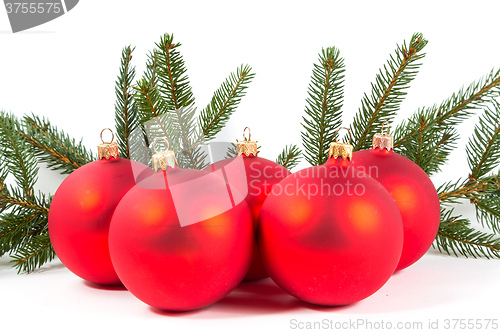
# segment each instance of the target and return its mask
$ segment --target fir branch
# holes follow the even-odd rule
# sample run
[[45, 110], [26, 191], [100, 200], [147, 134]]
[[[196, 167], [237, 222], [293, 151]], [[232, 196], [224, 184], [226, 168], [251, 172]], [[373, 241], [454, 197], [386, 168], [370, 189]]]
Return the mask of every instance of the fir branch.
[[437, 108], [434, 105], [433, 109], [436, 109], [436, 123], [439, 124], [457, 125], [470, 116], [474, 110], [484, 108], [485, 102], [490, 101], [500, 96], [500, 70], [495, 71], [493, 68], [490, 73], [476, 82], [471, 83], [465, 90], [463, 88], [446, 100]]
[[[11, 254], [14, 258], [29, 248], [33, 251], [32, 255], [26, 260], [27, 264], [19, 266], [20, 270], [30, 271], [35, 268], [52, 259], [53, 255], [39, 247], [36, 239], [46, 233], [48, 239], [48, 219], [49, 207], [51, 198], [47, 198], [42, 194], [35, 195], [33, 188], [37, 179], [38, 165], [36, 157], [26, 139], [26, 135], [22, 131], [23, 126], [16, 117], [1, 111], [0, 116], [0, 148], [3, 153], [0, 159], [0, 206], [0, 257], [6, 253]], [[9, 190], [5, 184], [5, 179], [8, 173], [12, 174], [16, 181], [17, 187], [12, 186]]]
[[276, 162], [289, 170], [293, 169], [298, 164], [300, 160], [300, 156], [301, 152], [299, 148], [295, 145], [290, 145], [285, 147], [276, 160]]
[[[131, 145], [129, 148], [130, 159], [141, 162], [147, 165], [151, 163], [150, 141], [148, 135], [147, 123], [152, 117], [156, 117], [158, 113], [155, 108], [161, 108], [162, 106], [159, 102], [153, 101], [152, 107], [148, 102], [151, 98], [155, 98], [159, 99], [159, 95], [156, 90], [157, 80], [156, 74], [157, 68], [157, 49], [147, 55], [146, 70], [142, 78], [132, 87], [134, 90], [134, 96], [135, 105], [137, 109], [137, 113], [139, 117], [138, 126], [131, 131], [129, 142]], [[143, 84], [142, 91], [140, 86], [141, 82]]]
[[404, 122], [396, 128], [395, 135], [396, 138], [400, 136], [402, 132], [411, 130], [412, 128], [419, 127], [416, 133], [411, 139], [404, 141], [400, 146], [395, 147], [395, 151], [405, 156], [413, 161], [423, 169], [427, 174], [432, 174], [440, 170], [440, 168], [446, 161], [452, 150], [456, 147], [456, 143], [459, 138], [459, 134], [453, 125], [443, 125], [440, 127], [432, 127], [428, 126], [429, 121], [434, 117], [426, 110], [419, 110], [416, 116], [406, 123]]
[[370, 147], [373, 135], [378, 132], [385, 121], [391, 122], [406, 94], [406, 90], [411, 82], [416, 76], [421, 63], [416, 63], [426, 55], [420, 51], [426, 46], [427, 42], [420, 33], [416, 33], [412, 37], [408, 46], [405, 41], [402, 46], [398, 45], [395, 51], [395, 56], [391, 55], [390, 59], [383, 69], [382, 68], [376, 76], [375, 83], [372, 83], [372, 92], [370, 98], [366, 93], [362, 100], [362, 105], [355, 117], [351, 126], [352, 135], [355, 143], [354, 150], [366, 149]]
[[139, 112], [142, 117], [142, 127], [147, 142], [159, 136], [168, 138], [169, 144], [175, 151], [179, 151], [178, 160], [180, 166], [190, 168], [203, 168], [204, 156], [199, 147], [193, 146], [193, 138], [196, 130], [194, 116], [195, 116], [194, 99], [186, 72], [187, 72], [184, 62], [178, 48], [181, 44], [173, 42], [173, 35], [165, 34], [156, 45], [157, 47], [148, 57], [147, 69], [142, 79], [137, 84]]
[[183, 58], [178, 49], [182, 44], [173, 42], [174, 36], [169, 34], [165, 34], [161, 38], [159, 43], [156, 43], [157, 48], [156, 55], [156, 73], [160, 86], [159, 90], [165, 99], [166, 110], [178, 110], [184, 107], [193, 107], [195, 101], [190, 84]]
[[133, 97], [132, 84], [135, 77], [135, 67], [131, 67], [132, 53], [135, 49], [128, 46], [122, 50], [120, 72], [115, 83], [115, 93], [116, 97], [115, 106], [115, 122], [117, 141], [119, 148], [120, 155], [124, 158], [130, 158], [130, 152], [129, 150], [132, 144], [129, 139], [132, 132], [139, 124], [138, 113], [136, 105]]
[[468, 159], [468, 163], [471, 170], [471, 178], [477, 179], [489, 173], [500, 164], [500, 103], [494, 100], [492, 100], [493, 109], [486, 107], [478, 123], [475, 127], [473, 136], [470, 139], [466, 148]]
[[179, 142], [180, 158], [179, 162], [181, 167], [199, 169], [203, 169], [204, 165], [203, 162], [205, 158], [205, 154], [201, 152], [199, 145], [195, 145], [193, 136], [196, 128], [194, 121], [196, 109], [191, 107], [183, 107], [175, 110], [175, 114], [177, 117], [176, 122], [178, 125], [178, 133], [181, 133], [177, 139]]
[[433, 246], [437, 248], [440, 252], [444, 252], [450, 255], [452, 254], [456, 256], [461, 255], [474, 258], [481, 257], [485, 257], [489, 259], [494, 258], [500, 258], [500, 239], [495, 235], [475, 230], [470, 225], [470, 221], [459, 216], [452, 216], [452, 210], [441, 210], [441, 222], [435, 242]]
[[465, 181], [461, 179], [455, 182], [451, 181], [441, 185], [437, 190], [439, 198], [441, 204], [450, 203], [458, 203], [458, 200], [461, 199], [467, 198], [467, 196], [481, 188], [481, 185], [477, 182], [473, 182]]
[[28, 198], [33, 198], [33, 187], [37, 180], [38, 167], [37, 162], [32, 150], [26, 142], [22, 133], [22, 126], [16, 117], [2, 111], [0, 114], [0, 145], [3, 155], [2, 163], [5, 163], [4, 166], [14, 177], [17, 184], [22, 190], [24, 195]]
[[47, 215], [49, 211], [49, 207], [45, 205], [46, 200], [43, 194], [39, 193], [39, 197], [34, 196], [28, 197], [21, 191], [17, 188], [11, 187], [10, 190], [3, 184], [1, 185], [5, 187], [0, 190], [0, 201], [4, 206], [4, 210], [14, 207], [26, 208], [32, 211], [43, 214]]
[[54, 259], [56, 255], [50, 241], [48, 230], [31, 238], [29, 242], [12, 255], [12, 265], [17, 268], [19, 273], [23, 271], [29, 273], [40, 267], [44, 264]]
[[309, 85], [305, 111], [307, 117], [303, 117], [303, 123], [304, 131], [301, 132], [302, 141], [305, 149], [305, 159], [312, 165], [320, 165], [326, 162], [330, 143], [334, 141], [335, 131], [341, 124], [341, 110], [343, 102], [344, 80], [345, 73], [344, 59], [340, 57], [340, 51], [334, 47], [324, 48], [319, 55], [318, 63], [314, 65], [311, 81]]
[[485, 107], [486, 103], [500, 96], [500, 71], [492, 71], [489, 75], [472, 84], [466, 89], [461, 89], [439, 105], [428, 108], [420, 109], [408, 120], [403, 122], [396, 128], [394, 146], [395, 150], [411, 159], [424, 169], [428, 174], [436, 173], [446, 161], [451, 150], [455, 148], [454, 144], [459, 137], [454, 127], [471, 115], [474, 110]]
[[20, 209], [18, 208], [9, 213], [7, 213], [1, 216], [0, 229], [0, 256], [8, 252], [11, 253], [15, 253], [26, 244], [29, 243], [30, 239], [47, 229], [48, 225], [48, 215], [42, 212], [42, 213], [26, 209]]
[[59, 131], [56, 127], [51, 125], [47, 118], [41, 118], [33, 114], [24, 116], [24, 132], [22, 135], [26, 142], [35, 148], [35, 155], [40, 162], [45, 162], [50, 169], [59, 171], [63, 174], [68, 174], [82, 166], [96, 159], [92, 153], [83, 146], [82, 142], [76, 143], [75, 139], [71, 139], [64, 131]]
[[225, 159], [231, 158], [235, 158], [233, 157], [237, 156], [237, 150], [238, 148], [236, 144], [235, 143], [231, 143], [231, 144], [227, 149], [225, 157]]
[[7, 187], [5, 183], [5, 180], [8, 174], [8, 169], [3, 167], [7, 164], [4, 162], [4, 158], [3, 154], [1, 155], [0, 156], [0, 206], [0, 214], [9, 208], [9, 204], [5, 198], [9, 198], [9, 193]]
[[160, 116], [164, 114], [165, 104], [158, 91], [155, 81], [147, 81], [146, 78], [143, 78], [138, 81], [134, 87], [135, 91], [135, 99], [138, 107], [138, 111], [142, 118], [142, 123], [146, 123], [152, 119], [156, 119], [162, 131], [162, 136], [172, 140], [169, 132], [160, 120]]
[[196, 145], [192, 144], [196, 130], [195, 116], [196, 110], [194, 107], [195, 100], [190, 85], [184, 61], [178, 49], [182, 44], [173, 42], [173, 35], [165, 34], [157, 44], [158, 50], [155, 51], [157, 55], [156, 63], [156, 75], [158, 79], [158, 90], [165, 103], [166, 111], [172, 112], [173, 126], [175, 126], [178, 134], [174, 136], [175, 143], [174, 144], [180, 151], [180, 158], [179, 163], [182, 167], [195, 168], [201, 169], [204, 156]]
[[248, 85], [255, 76], [251, 71], [251, 67], [247, 65], [242, 65], [237, 69], [236, 73], [232, 73], [215, 92], [210, 103], [202, 111], [198, 118], [199, 133], [195, 145], [213, 139], [225, 125], [245, 94]]
[[475, 206], [476, 210], [476, 219], [481, 223], [483, 227], [487, 227], [495, 233], [500, 235], [500, 196], [497, 194], [491, 194], [487, 195], [484, 195], [477, 199], [473, 202]]
[[482, 177], [484, 178], [477, 180], [469, 176], [469, 178], [465, 180], [461, 179], [455, 182], [451, 181], [440, 186], [437, 190], [441, 203], [458, 203], [457, 199], [469, 199], [473, 203], [482, 195], [487, 195], [496, 193], [500, 189], [499, 180], [497, 176]]

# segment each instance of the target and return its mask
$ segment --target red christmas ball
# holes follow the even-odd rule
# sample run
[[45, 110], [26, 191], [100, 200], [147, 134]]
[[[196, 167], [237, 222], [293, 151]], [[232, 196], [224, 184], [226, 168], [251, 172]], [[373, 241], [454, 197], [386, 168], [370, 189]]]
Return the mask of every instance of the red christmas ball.
[[67, 268], [82, 279], [99, 284], [112, 285], [121, 284], [111, 262], [108, 246], [108, 233], [110, 221], [116, 207], [122, 198], [136, 183], [135, 175], [142, 173], [142, 177], [146, 175], [150, 169], [141, 163], [115, 157], [105, 158], [84, 165], [69, 175], [58, 188], [51, 202], [48, 221], [49, 233], [52, 245], [58, 257]]
[[197, 170], [182, 169], [176, 166], [159, 171], [136, 185], [124, 196], [116, 210], [111, 223], [109, 238], [111, 258], [119, 277], [128, 290], [139, 299], [149, 305], [163, 310], [178, 311], [193, 310], [207, 306], [221, 299], [240, 283], [248, 269], [251, 260], [253, 236], [251, 213], [246, 203], [237, 192], [216, 175]]
[[[256, 156], [256, 150], [255, 154], [243, 155], [233, 158], [219, 161], [206, 168], [205, 170], [215, 172], [219, 174], [237, 190], [242, 194], [252, 213], [253, 224], [255, 231], [257, 229], [259, 213], [262, 205], [267, 196], [271, 191], [272, 187], [290, 174], [286, 168], [272, 161]], [[254, 241], [252, 261], [251, 265], [244, 279], [248, 281], [262, 279], [269, 276], [266, 272], [261, 261], [256, 242]]]
[[411, 265], [420, 259], [432, 245], [438, 231], [440, 222], [440, 204], [436, 189], [428, 176], [419, 166], [409, 159], [391, 150], [377, 147], [369, 150], [358, 151], [353, 154], [353, 165], [359, 169], [369, 174], [384, 186], [395, 200], [401, 215], [404, 231], [404, 243], [401, 257], [396, 270], [401, 270]]
[[350, 304], [361, 300], [373, 294], [387, 282], [396, 268], [401, 252], [403, 240], [402, 222], [396, 205], [387, 190], [375, 180], [352, 166], [346, 154], [341, 158], [330, 157], [326, 164], [301, 170], [289, 176], [275, 186], [262, 206], [258, 234], [258, 244], [265, 269], [276, 283], [287, 292], [304, 301], [315, 304], [332, 306]]

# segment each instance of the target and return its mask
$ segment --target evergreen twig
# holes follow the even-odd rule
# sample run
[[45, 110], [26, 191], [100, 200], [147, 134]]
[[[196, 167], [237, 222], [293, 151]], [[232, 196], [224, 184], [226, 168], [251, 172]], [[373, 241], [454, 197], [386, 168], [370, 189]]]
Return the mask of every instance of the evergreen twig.
[[[35, 195], [33, 188], [37, 180], [38, 168], [37, 160], [22, 131], [23, 125], [17, 118], [4, 112], [0, 112], [0, 148], [3, 154], [0, 160], [0, 169], [4, 171], [0, 172], [0, 256], [9, 253], [13, 259], [11, 263], [21, 271], [31, 272], [56, 256], [48, 239], [48, 212], [51, 198], [47, 198], [42, 194]], [[9, 172], [16, 181], [16, 187], [12, 186], [8, 188], [4, 182]], [[46, 237], [45, 245], [40, 243], [41, 237]], [[32, 252], [29, 256], [25, 256], [27, 248]]]
[[84, 147], [81, 141], [77, 143], [74, 139], [70, 138], [64, 131], [59, 131], [56, 127], [51, 125], [48, 119], [41, 118], [33, 114], [24, 116], [24, 125], [20, 132], [20, 134], [26, 142], [35, 148], [34, 153], [40, 162], [45, 162], [51, 170], [59, 171], [63, 174], [68, 174], [95, 159], [94, 155]]
[[35, 156], [32, 149], [25, 141], [22, 126], [18, 119], [12, 115], [4, 112], [0, 112], [0, 144], [3, 156], [2, 162], [5, 163], [4, 167], [11, 173], [15, 180], [18, 187], [21, 189], [24, 196], [29, 199], [34, 197], [33, 187], [37, 180], [38, 166]]
[[489, 259], [494, 258], [500, 258], [500, 240], [497, 235], [490, 234], [476, 230], [470, 226], [470, 221], [460, 216], [452, 216], [453, 210], [448, 210], [442, 209], [441, 214], [441, 221], [438, 233], [434, 245], [439, 251], [444, 252], [450, 255], [452, 254], [456, 256], [461, 255], [474, 258], [481, 257], [485, 257]]
[[472, 136], [466, 149], [468, 158], [468, 163], [471, 170], [470, 178], [477, 179], [489, 173], [500, 164], [500, 103], [495, 100], [491, 100], [492, 109], [488, 105], [479, 119], [479, 123], [475, 127], [473, 136]]
[[178, 49], [182, 45], [179, 43], [174, 43], [173, 35], [165, 34], [156, 45], [158, 49], [154, 51], [156, 55], [156, 75], [158, 79], [158, 90], [165, 103], [166, 110], [162, 110], [162, 113], [167, 112], [172, 112], [173, 123], [176, 128], [176, 135], [172, 135], [174, 142], [170, 143], [180, 151], [179, 164], [183, 167], [197, 168], [199, 169], [203, 167], [204, 156], [193, 142], [196, 129], [195, 116], [196, 110], [194, 107], [195, 99], [193, 95], [184, 61], [182, 56]]
[[373, 135], [378, 132], [385, 121], [391, 122], [405, 96], [411, 82], [416, 76], [421, 65], [418, 61], [426, 55], [420, 51], [426, 46], [427, 42], [420, 33], [415, 33], [412, 37], [408, 46], [405, 41], [402, 46], [398, 45], [395, 51], [395, 55], [391, 55], [387, 64], [379, 72], [376, 76], [375, 83], [371, 84], [372, 89], [371, 96], [365, 94], [362, 100], [362, 105], [356, 114], [351, 126], [351, 130], [354, 142], [354, 150], [366, 149], [370, 147]]
[[299, 148], [295, 145], [290, 145], [285, 147], [276, 160], [276, 162], [289, 170], [293, 169], [299, 163], [300, 159], [301, 152]]
[[439, 106], [435, 105], [428, 108], [421, 108], [408, 120], [404, 121], [396, 128], [395, 135], [394, 149], [400, 153], [411, 159], [430, 175], [439, 171], [441, 166], [445, 163], [459, 136], [454, 127], [472, 114], [474, 110], [484, 108], [487, 103], [500, 96], [500, 71], [492, 70], [487, 76], [471, 84], [465, 89], [461, 89], [450, 97], [442, 102]]
[[119, 151], [122, 158], [130, 158], [130, 148], [133, 146], [130, 140], [131, 134], [137, 126], [139, 126], [138, 112], [133, 95], [132, 84], [135, 77], [135, 67], [131, 67], [132, 53], [135, 49], [129, 46], [125, 46], [122, 51], [120, 72], [115, 83], [115, 94], [116, 98], [115, 107], [115, 122], [117, 142], [119, 146]]
[[215, 138], [216, 134], [220, 132], [236, 109], [245, 93], [249, 83], [251, 82], [255, 75], [251, 71], [251, 67], [247, 65], [241, 65], [235, 73], [231, 73], [230, 75], [215, 92], [210, 103], [202, 110], [198, 118], [199, 133], [195, 145], [199, 143], [208, 141]]
[[466, 180], [460, 180], [454, 183], [450, 182], [443, 185], [438, 189], [439, 196], [442, 203], [458, 202], [459, 199], [468, 199], [476, 207], [476, 218], [482, 225], [489, 228], [495, 232], [500, 232], [500, 187], [500, 183], [498, 175], [490, 175], [488, 174], [500, 164], [500, 124], [498, 120], [500, 117], [500, 103], [492, 99], [491, 106], [486, 106], [474, 130], [474, 134], [470, 139], [466, 149], [468, 157], [468, 162], [471, 172]]
[[44, 264], [54, 259], [56, 255], [51, 244], [49, 235], [47, 229], [46, 231], [32, 237], [29, 242], [12, 255], [11, 263], [18, 269], [18, 273], [24, 271], [28, 273], [40, 267]]
[[340, 51], [333, 46], [323, 50], [319, 55], [318, 63], [314, 65], [311, 81], [308, 88], [308, 94], [305, 111], [307, 117], [303, 116], [303, 125], [304, 129], [301, 133], [302, 141], [305, 148], [304, 157], [312, 165], [319, 165], [325, 163], [328, 157], [329, 145], [334, 139], [336, 129], [341, 125], [341, 109], [343, 102], [344, 80], [345, 73], [344, 59], [340, 57]]

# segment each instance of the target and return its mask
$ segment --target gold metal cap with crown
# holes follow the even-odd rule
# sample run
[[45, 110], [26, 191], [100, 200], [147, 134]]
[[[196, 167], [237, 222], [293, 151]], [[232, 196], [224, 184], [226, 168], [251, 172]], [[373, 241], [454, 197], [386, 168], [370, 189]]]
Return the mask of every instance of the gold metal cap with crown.
[[[101, 131], [100, 136], [102, 143], [97, 146], [98, 152], [98, 158], [99, 160], [104, 159], [110, 160], [112, 158], [116, 159], [119, 158], [119, 148], [117, 143], [113, 142], [114, 136], [114, 134], [112, 130], [108, 128], [105, 128]], [[105, 130], [109, 130], [111, 132], [112, 136], [111, 140], [110, 142], [106, 142], [102, 139], [102, 135]]]
[[[240, 156], [244, 154], [247, 156], [254, 155], [252, 156], [257, 156], [258, 151], [258, 147], [256, 141], [251, 141], [251, 134], [250, 129], [249, 127], [245, 127], [243, 131], [243, 136], [244, 140], [242, 141], [237, 141], [237, 155]], [[248, 128], [248, 130], [249, 135], [248, 140], [247, 140], [245, 136], [245, 132]]]
[[[394, 140], [393, 135], [388, 134], [389, 130], [388, 122], [386, 120], [382, 125], [381, 133], [377, 133], [373, 136], [372, 147], [373, 149], [378, 148], [382, 149], [381, 150], [385, 149], [389, 151], [393, 149], [393, 142]], [[385, 133], [383, 132], [384, 128], [384, 124], [386, 124], [387, 122], [387, 130]]]
[[351, 133], [349, 129], [344, 127], [340, 127], [336, 132], [335, 136], [337, 137], [338, 132], [342, 129], [346, 129], [349, 133], [350, 138], [348, 143], [339, 143], [336, 138], [335, 141], [330, 144], [330, 146], [328, 154], [328, 158], [332, 157], [336, 159], [339, 157], [351, 160], [352, 158], [353, 146], [349, 144], [352, 138]]
[[[177, 164], [177, 162], [174, 151], [170, 149], [169, 143], [167, 139], [163, 137], [159, 138], [155, 138], [153, 144], [153, 148], [155, 152], [152, 157], [152, 166], [155, 171], [161, 170], [165, 170], [169, 167], [174, 168]], [[157, 140], [163, 139], [167, 146], [165, 151], [159, 152], [156, 149], [155, 145]]]

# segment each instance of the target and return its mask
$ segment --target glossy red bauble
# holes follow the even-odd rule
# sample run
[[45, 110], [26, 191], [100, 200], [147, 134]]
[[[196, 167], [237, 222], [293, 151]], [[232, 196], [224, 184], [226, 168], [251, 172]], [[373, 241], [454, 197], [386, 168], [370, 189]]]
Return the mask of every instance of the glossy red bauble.
[[122, 198], [136, 183], [135, 175], [145, 172], [149, 169], [143, 164], [119, 158], [103, 159], [89, 163], [76, 170], [67, 177], [59, 187], [52, 200], [49, 213], [49, 233], [52, 245], [59, 259], [69, 270], [83, 279], [94, 283], [108, 285], [121, 284], [111, 262], [108, 246], [108, 233], [110, 221], [116, 207]]
[[116, 210], [111, 223], [109, 239], [111, 258], [120, 279], [130, 292], [148, 305], [164, 310], [177, 311], [193, 310], [207, 306], [221, 299], [240, 283], [248, 269], [251, 259], [253, 236], [251, 213], [245, 201], [221, 179], [216, 175], [197, 170], [183, 169], [176, 167], [157, 172], [134, 187], [124, 196]]
[[[218, 161], [204, 170], [218, 173], [237, 190], [243, 195], [252, 213], [254, 230], [257, 229], [259, 213], [262, 205], [267, 196], [271, 192], [271, 188], [291, 173], [283, 166], [267, 159], [252, 155], [244, 155], [229, 159]], [[248, 281], [262, 279], [268, 277], [261, 261], [256, 242], [254, 242], [252, 263], [244, 279]]]
[[394, 199], [399, 209], [402, 219], [404, 230], [404, 242], [402, 254], [396, 270], [401, 270], [411, 265], [421, 258], [431, 246], [439, 228], [440, 218], [440, 202], [435, 188], [429, 177], [419, 166], [409, 159], [390, 150], [377, 148], [353, 152], [353, 165], [358, 168], [368, 173], [385, 187]]
[[384, 285], [394, 272], [400, 257], [403, 241], [402, 221], [396, 205], [387, 190], [375, 180], [352, 167], [348, 160], [331, 158], [326, 164], [301, 170], [289, 176], [275, 186], [262, 206], [258, 234], [258, 245], [266, 271], [277, 284], [287, 292], [304, 301], [315, 304], [332, 306], [350, 304], [361, 300], [371, 295]]

